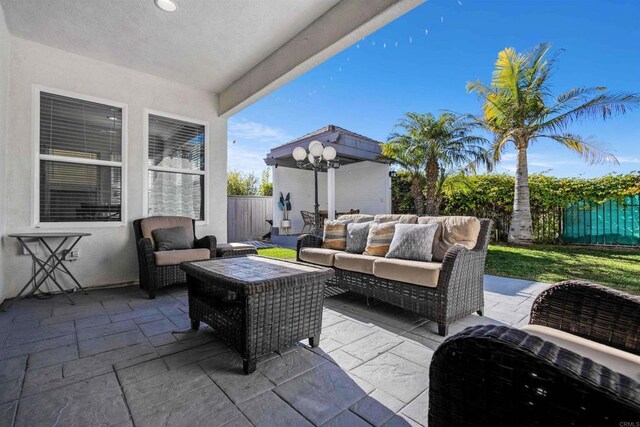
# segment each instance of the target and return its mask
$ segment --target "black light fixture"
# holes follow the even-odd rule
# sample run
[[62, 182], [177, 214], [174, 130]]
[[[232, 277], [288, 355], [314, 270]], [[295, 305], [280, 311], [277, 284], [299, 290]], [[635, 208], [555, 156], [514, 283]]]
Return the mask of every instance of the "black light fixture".
[[318, 193], [318, 171], [326, 171], [332, 168], [336, 169], [340, 167], [340, 162], [336, 159], [337, 151], [331, 146], [326, 147], [319, 141], [313, 141], [309, 144], [308, 151], [303, 147], [296, 147], [292, 153], [298, 168], [313, 170], [314, 174], [315, 197], [314, 214], [314, 233], [316, 233], [321, 229], [320, 224]]
[[394, 170], [390, 170], [389, 173], [389, 177], [394, 178], [397, 176], [397, 172]]

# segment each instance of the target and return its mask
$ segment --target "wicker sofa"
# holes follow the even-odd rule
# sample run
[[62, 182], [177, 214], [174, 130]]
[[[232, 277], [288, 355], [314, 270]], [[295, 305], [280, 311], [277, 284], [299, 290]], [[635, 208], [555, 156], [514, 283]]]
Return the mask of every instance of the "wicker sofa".
[[[149, 299], [155, 298], [156, 290], [166, 286], [178, 283], [186, 283], [186, 274], [179, 268], [180, 262], [202, 260], [216, 257], [216, 236], [206, 236], [200, 239], [195, 238], [195, 220], [187, 217], [167, 216], [154, 216], [133, 221], [133, 226], [138, 255], [140, 286], [148, 292]], [[156, 251], [152, 233], [157, 228], [185, 227], [188, 238], [193, 241], [193, 249], [167, 251]]]
[[546, 426], [551, 425], [606, 426], [637, 425], [640, 415], [640, 298], [597, 285], [582, 282], [570, 281], [557, 284], [540, 294], [532, 306], [530, 324], [520, 329], [491, 325], [473, 326], [447, 339], [435, 352], [430, 366], [429, 426]]
[[484, 309], [483, 280], [485, 261], [492, 222], [488, 219], [479, 219], [472, 217], [419, 217], [415, 215], [344, 215], [337, 218], [357, 222], [365, 222], [373, 220], [380, 222], [397, 221], [401, 223], [440, 223], [433, 246], [434, 262], [399, 260], [322, 248], [323, 238], [313, 235], [300, 235], [297, 244], [297, 261], [332, 267], [336, 275], [326, 285], [359, 293], [416, 313], [437, 322], [439, 334], [446, 337], [449, 323], [475, 312], [481, 315]]

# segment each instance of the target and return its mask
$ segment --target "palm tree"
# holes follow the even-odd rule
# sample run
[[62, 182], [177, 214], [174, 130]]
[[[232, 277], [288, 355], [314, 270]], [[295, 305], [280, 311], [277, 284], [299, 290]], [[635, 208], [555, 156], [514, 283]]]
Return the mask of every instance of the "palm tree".
[[516, 244], [530, 244], [532, 240], [532, 224], [528, 178], [527, 149], [532, 143], [540, 141], [554, 141], [573, 151], [590, 163], [599, 163], [609, 161], [618, 162], [614, 156], [601, 150], [594, 142], [568, 131], [571, 124], [582, 119], [600, 117], [604, 119], [623, 114], [637, 106], [640, 101], [639, 94], [611, 93], [604, 87], [590, 87], [574, 88], [553, 98], [548, 84], [555, 58], [545, 59], [551, 45], [544, 43], [525, 53], [518, 53], [512, 48], [507, 48], [499, 52], [490, 86], [479, 81], [467, 83], [467, 91], [477, 93], [483, 102], [483, 113], [479, 120], [495, 137], [491, 147], [494, 162], [498, 162], [508, 146], [514, 145], [517, 150], [517, 160], [513, 210], [508, 239]]
[[423, 167], [424, 161], [418, 150], [413, 150], [413, 146], [409, 138], [405, 138], [381, 144], [382, 156], [403, 168], [408, 172], [410, 179], [410, 187], [414, 205], [414, 209], [417, 214], [424, 214], [424, 200], [423, 189], [425, 184], [424, 171]]
[[487, 142], [484, 138], [470, 134], [475, 124], [463, 117], [459, 117], [451, 113], [443, 113], [437, 119], [431, 114], [407, 113], [395, 126], [402, 131], [392, 133], [386, 143], [382, 144], [382, 155], [387, 158], [405, 168], [404, 164], [408, 159], [413, 171], [412, 176], [419, 172], [426, 184], [425, 211], [418, 205], [422, 197], [422, 188], [414, 188], [412, 180], [412, 190], [417, 213], [438, 214], [442, 199], [442, 182], [444, 177], [453, 170], [457, 168], [463, 168], [467, 170], [474, 170], [479, 163], [491, 168], [487, 152], [484, 146]]

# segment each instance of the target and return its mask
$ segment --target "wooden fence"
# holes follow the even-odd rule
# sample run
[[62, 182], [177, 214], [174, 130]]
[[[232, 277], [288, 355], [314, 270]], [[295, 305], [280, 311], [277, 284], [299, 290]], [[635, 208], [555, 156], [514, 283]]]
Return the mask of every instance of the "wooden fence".
[[272, 219], [273, 200], [271, 196], [228, 196], [227, 225], [228, 231], [227, 242], [236, 242], [257, 240], [270, 231], [270, 225], [265, 221]]

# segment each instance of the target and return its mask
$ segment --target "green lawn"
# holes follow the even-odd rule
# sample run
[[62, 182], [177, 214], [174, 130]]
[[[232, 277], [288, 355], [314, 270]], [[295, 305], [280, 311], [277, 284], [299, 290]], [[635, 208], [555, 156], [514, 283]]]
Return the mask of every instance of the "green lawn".
[[295, 260], [296, 258], [296, 252], [294, 249], [280, 248], [269, 248], [267, 249], [259, 249], [258, 251], [259, 255], [267, 256], [275, 258]]
[[[494, 244], [489, 247], [489, 253], [487, 258], [486, 273], [501, 276], [527, 279], [552, 283], [569, 279], [580, 279], [602, 284], [640, 295], [640, 250], [626, 250], [589, 247], [562, 246], [550, 245], [535, 245], [528, 247], [513, 247], [502, 244]], [[261, 255], [287, 259], [295, 259], [295, 250], [280, 248], [258, 250]]]
[[627, 250], [590, 247], [561, 246], [553, 245], [535, 245], [528, 247], [514, 247], [498, 244], [489, 246], [489, 253], [487, 258], [486, 273], [501, 276], [521, 278], [553, 283], [563, 280], [572, 279], [579, 279], [602, 284], [625, 291], [640, 294], [640, 250]]

